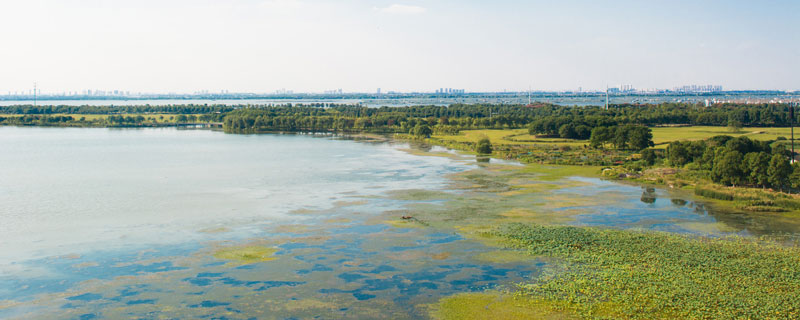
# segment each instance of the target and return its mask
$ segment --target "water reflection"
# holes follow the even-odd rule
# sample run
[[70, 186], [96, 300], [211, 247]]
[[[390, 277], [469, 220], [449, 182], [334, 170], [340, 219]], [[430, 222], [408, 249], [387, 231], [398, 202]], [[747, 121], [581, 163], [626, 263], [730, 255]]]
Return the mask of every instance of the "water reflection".
[[709, 235], [739, 234], [745, 236], [777, 236], [796, 235], [800, 234], [800, 223], [795, 219], [776, 214], [750, 213], [738, 210], [716, 206], [701, 200], [685, 200], [694, 197], [685, 191], [623, 184], [592, 178], [574, 177], [570, 180], [582, 182], [584, 185], [557, 190], [556, 194], [568, 194], [575, 197], [595, 200], [582, 205], [566, 207], [559, 210], [570, 210], [577, 213], [574, 224], [582, 225], [622, 227], [627, 228], [642, 228], [673, 232]]
[[640, 196], [640, 201], [647, 204], [653, 204], [657, 201], [657, 196], [655, 192], [655, 189], [651, 187], [646, 187], [642, 193], [641, 198]]
[[687, 201], [682, 199], [672, 198], [674, 199], [671, 199], [672, 204], [677, 207], [682, 207], [687, 205]]

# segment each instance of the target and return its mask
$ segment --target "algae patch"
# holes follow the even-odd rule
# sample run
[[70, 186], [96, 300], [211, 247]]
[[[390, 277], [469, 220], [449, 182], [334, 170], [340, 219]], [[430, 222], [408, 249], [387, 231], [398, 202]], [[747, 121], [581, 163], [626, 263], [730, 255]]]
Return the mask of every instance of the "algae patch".
[[275, 248], [255, 245], [251, 246], [227, 247], [219, 249], [213, 253], [213, 257], [223, 260], [230, 260], [236, 262], [247, 264], [274, 260], [276, 259], [273, 255], [279, 250]]
[[417, 220], [414, 220], [411, 219], [407, 220], [387, 220], [382, 222], [396, 228], [421, 228], [426, 226], [424, 225]]
[[213, 234], [223, 233], [232, 231], [230, 228], [226, 227], [208, 227], [210, 228], [205, 228], [198, 231], [202, 233]]
[[343, 207], [355, 206], [364, 205], [369, 203], [369, 201], [365, 200], [356, 200], [354, 201], [338, 201], [334, 202], [334, 206], [338, 208]]
[[482, 262], [493, 263], [507, 263], [526, 262], [530, 262], [536, 259], [536, 257], [530, 255], [525, 252], [514, 250], [497, 250], [495, 251], [483, 252], [473, 257], [475, 259]]
[[481, 293], [463, 293], [441, 299], [438, 304], [431, 308], [430, 315], [436, 319], [577, 319], [577, 317], [548, 308], [547, 304], [524, 298], [520, 298], [498, 292], [485, 292]]
[[453, 198], [453, 194], [441, 191], [418, 189], [411, 189], [407, 190], [400, 190], [392, 191], [388, 192], [389, 197], [396, 200], [417, 201], [445, 200]]
[[721, 222], [681, 222], [676, 225], [688, 230], [711, 235], [718, 234], [730, 233], [738, 231], [734, 228], [729, 226]]

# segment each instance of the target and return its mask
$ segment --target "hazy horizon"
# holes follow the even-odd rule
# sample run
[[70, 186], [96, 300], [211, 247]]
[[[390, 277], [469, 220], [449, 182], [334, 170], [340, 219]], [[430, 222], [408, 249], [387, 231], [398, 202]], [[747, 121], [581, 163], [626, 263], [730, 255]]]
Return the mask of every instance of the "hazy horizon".
[[604, 4], [588, 1], [565, 1], [554, 3], [539, 1], [388, 1], [238, 0], [114, 1], [42, 0], [0, 3], [0, 24], [8, 47], [0, 52], [0, 93], [31, 90], [35, 81], [43, 92], [98, 90], [119, 90], [160, 93], [174, 92], [191, 93], [199, 90], [266, 93], [285, 88], [297, 92], [318, 92], [342, 88], [344, 92], [432, 91], [438, 88], [456, 88], [474, 92], [538, 90], [549, 91], [594, 90], [626, 83], [640, 89], [702, 84], [722, 85], [727, 90], [800, 90], [800, 48], [796, 16], [800, 4], [789, 0], [754, 3], [742, 1], [675, 1], [658, 3], [627, 1]]

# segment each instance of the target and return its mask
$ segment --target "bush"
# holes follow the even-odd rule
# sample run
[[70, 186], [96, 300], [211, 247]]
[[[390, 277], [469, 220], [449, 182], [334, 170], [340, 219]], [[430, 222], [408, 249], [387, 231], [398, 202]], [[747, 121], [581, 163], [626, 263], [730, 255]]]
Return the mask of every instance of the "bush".
[[476, 147], [475, 151], [480, 154], [491, 154], [493, 150], [492, 147], [491, 143], [488, 137], [485, 137], [480, 139], [476, 145]]

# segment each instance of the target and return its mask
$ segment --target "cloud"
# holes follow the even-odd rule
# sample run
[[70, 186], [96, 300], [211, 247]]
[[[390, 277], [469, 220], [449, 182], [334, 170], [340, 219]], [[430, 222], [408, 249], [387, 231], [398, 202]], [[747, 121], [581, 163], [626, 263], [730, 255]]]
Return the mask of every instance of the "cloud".
[[384, 8], [377, 8], [377, 10], [383, 13], [396, 14], [420, 14], [424, 13], [428, 10], [424, 7], [409, 5], [393, 4]]

